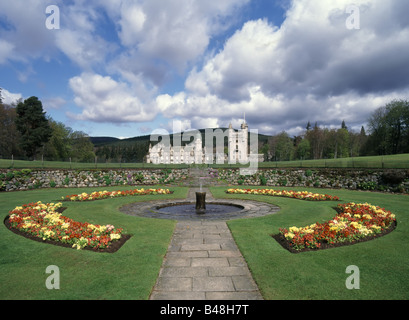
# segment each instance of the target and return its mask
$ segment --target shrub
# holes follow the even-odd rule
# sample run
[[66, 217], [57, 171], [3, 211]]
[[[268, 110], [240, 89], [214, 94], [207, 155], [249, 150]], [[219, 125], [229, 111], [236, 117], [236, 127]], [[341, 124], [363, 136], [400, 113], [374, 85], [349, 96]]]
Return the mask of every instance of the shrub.
[[[144, 180], [144, 175], [141, 173], [134, 173], [133, 176], [134, 181], [137, 182], [143, 182]], [[129, 176], [128, 174], [128, 178], [129, 180]]]
[[14, 173], [10, 171], [6, 173], [6, 180], [8, 180], [8, 181], [13, 179], [14, 177]]
[[282, 186], [286, 186], [288, 182], [287, 178], [280, 178], [278, 181], [278, 183]]
[[263, 186], [267, 185], [267, 179], [264, 175], [263, 173], [260, 177], [260, 184]]
[[382, 174], [382, 180], [385, 184], [389, 184], [396, 185], [401, 184], [405, 179], [405, 174], [404, 176], [403, 172], [393, 171], [387, 171]]
[[358, 185], [358, 189], [367, 190], [376, 190], [378, 188], [378, 184], [375, 182], [372, 181], [368, 182], [363, 182], [359, 184]]
[[23, 175], [28, 175], [33, 171], [30, 169], [22, 169], [21, 172]]

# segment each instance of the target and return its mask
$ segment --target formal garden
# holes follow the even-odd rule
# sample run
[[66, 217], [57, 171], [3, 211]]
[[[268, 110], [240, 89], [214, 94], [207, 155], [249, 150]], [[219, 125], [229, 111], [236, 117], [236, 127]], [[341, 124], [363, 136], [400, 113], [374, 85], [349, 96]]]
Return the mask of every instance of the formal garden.
[[[327, 188], [250, 185], [219, 183], [208, 187], [215, 199], [236, 199], [266, 202], [280, 207], [279, 212], [258, 218], [230, 220], [228, 225], [239, 248], [245, 258], [264, 299], [407, 299], [409, 290], [409, 242], [407, 205], [408, 195], [403, 193]], [[190, 188], [176, 181], [172, 184], [138, 185], [139, 180], [136, 184], [100, 187], [64, 187], [32, 188], [26, 191], [0, 192], [0, 214], [5, 223], [0, 230], [2, 267], [0, 297], [6, 299], [148, 299], [156, 280], [176, 224], [175, 220], [154, 219], [125, 215], [118, 209], [126, 204], [169, 199], [185, 199]], [[51, 265], [58, 266], [61, 276], [59, 290], [48, 290], [45, 285], [47, 277], [46, 268]], [[347, 269], [351, 265], [359, 267], [361, 288], [353, 290], [346, 289]], [[220, 179], [219, 173], [209, 170], [213, 179]]]

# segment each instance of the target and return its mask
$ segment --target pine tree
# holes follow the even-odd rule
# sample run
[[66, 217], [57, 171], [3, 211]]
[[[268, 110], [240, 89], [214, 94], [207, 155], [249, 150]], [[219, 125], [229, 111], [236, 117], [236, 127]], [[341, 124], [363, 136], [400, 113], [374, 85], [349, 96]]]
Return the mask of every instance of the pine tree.
[[15, 121], [17, 130], [21, 133], [21, 147], [29, 158], [35, 158], [38, 149], [48, 142], [52, 134], [52, 130], [46, 117], [40, 100], [36, 97], [31, 97], [22, 102], [19, 103], [16, 108], [17, 117]]

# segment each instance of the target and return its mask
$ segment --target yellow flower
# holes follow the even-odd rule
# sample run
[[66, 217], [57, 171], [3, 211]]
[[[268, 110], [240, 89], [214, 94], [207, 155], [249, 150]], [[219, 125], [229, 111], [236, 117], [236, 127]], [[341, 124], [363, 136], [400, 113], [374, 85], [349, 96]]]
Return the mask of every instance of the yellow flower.
[[297, 232], [299, 231], [299, 228], [298, 228], [294, 226], [295, 227], [290, 227], [289, 229], [290, 233]]
[[121, 235], [119, 234], [110, 234], [110, 236], [111, 240], [120, 239], [121, 237]]
[[285, 237], [290, 239], [294, 238], [295, 235], [291, 232], [289, 232], [285, 234]]

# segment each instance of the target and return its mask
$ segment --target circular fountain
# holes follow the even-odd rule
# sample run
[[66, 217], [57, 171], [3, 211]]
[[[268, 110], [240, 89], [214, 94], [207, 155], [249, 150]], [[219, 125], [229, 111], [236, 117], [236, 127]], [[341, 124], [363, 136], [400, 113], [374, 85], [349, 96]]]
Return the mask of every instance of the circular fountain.
[[259, 217], [276, 213], [280, 208], [272, 204], [248, 200], [230, 199], [214, 199], [208, 189], [201, 186], [205, 183], [206, 176], [199, 172], [193, 172], [194, 187], [189, 190], [187, 200], [161, 200], [145, 202], [130, 203], [120, 208], [120, 212], [133, 216], [177, 220], [230, 220], [234, 219]]
[[246, 200], [236, 200], [230, 199], [210, 200], [202, 202], [205, 198], [205, 194], [202, 193], [197, 196], [196, 201], [180, 200], [162, 200], [146, 202], [142, 202], [127, 204], [120, 208], [120, 211], [128, 215], [161, 219], [182, 220], [227, 220], [258, 217], [273, 214], [279, 211], [279, 207], [268, 203]]

